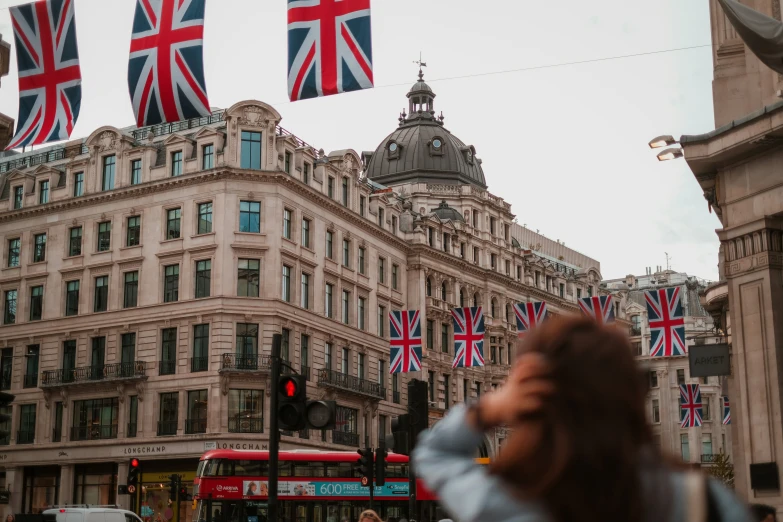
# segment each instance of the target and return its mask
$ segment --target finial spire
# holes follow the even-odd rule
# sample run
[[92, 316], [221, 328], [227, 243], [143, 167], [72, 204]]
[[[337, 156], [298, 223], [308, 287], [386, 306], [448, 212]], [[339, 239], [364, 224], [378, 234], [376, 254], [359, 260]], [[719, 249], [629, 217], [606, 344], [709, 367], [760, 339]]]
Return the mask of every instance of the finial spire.
[[412, 62], [414, 63], [420, 66], [419, 67], [418, 77], [420, 81], [423, 81], [423, 72], [422, 67], [427, 67], [427, 63], [423, 62], [422, 58], [422, 54], [420, 51], [420, 55], [419, 60]]

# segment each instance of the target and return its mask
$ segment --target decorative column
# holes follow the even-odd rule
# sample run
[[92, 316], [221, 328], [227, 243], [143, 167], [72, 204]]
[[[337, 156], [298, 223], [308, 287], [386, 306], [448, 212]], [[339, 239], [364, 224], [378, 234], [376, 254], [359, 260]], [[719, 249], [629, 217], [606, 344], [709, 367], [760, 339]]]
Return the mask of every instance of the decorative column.
[[60, 487], [57, 499], [57, 504], [62, 504], [79, 502], [82, 499], [74, 498], [74, 464], [65, 464], [60, 467]]

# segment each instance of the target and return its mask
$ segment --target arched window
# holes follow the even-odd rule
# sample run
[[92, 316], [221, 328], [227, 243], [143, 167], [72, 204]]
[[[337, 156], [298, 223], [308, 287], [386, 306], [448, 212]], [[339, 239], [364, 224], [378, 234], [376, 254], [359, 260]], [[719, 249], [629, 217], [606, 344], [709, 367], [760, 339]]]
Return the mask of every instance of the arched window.
[[427, 278], [426, 283], [426, 295], [429, 297], [433, 296], [432, 295], [432, 283], [430, 278]]
[[447, 286], [445, 282], [441, 284], [441, 299], [444, 301], [448, 300], [447, 299]]
[[465, 305], [465, 299], [464, 290], [462, 289], [460, 289], [459, 296], [459, 303], [460, 307], [464, 307]]
[[472, 306], [475, 307], [479, 307], [479, 296], [477, 292], [473, 297], [473, 301]]
[[496, 299], [493, 298], [491, 301], [491, 317], [496, 317], [496, 313], [497, 303]]

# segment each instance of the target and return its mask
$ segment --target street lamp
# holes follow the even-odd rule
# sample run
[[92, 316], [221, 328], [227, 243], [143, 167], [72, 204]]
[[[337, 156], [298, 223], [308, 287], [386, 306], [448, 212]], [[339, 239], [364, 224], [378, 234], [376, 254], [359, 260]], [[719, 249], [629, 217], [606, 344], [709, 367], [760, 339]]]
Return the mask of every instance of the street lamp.
[[676, 148], [670, 148], [664, 150], [657, 155], [658, 161], [667, 161], [683, 157], [683, 153], [682, 149]]
[[652, 149], [660, 148], [678, 143], [672, 136], [668, 135], [663, 135], [657, 137], [650, 141], [648, 145]]

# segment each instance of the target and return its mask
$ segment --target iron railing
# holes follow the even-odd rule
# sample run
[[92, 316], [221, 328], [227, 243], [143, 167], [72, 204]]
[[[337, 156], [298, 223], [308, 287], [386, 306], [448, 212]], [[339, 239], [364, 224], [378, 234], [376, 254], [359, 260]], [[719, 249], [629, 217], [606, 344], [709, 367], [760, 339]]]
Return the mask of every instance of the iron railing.
[[241, 355], [230, 353], [223, 353], [221, 370], [246, 371], [268, 371], [271, 367], [270, 357], [267, 355]]
[[146, 367], [144, 361], [138, 361], [134, 362], [118, 363], [99, 366], [94, 366], [43, 371], [42, 376], [41, 387], [45, 387], [58, 386], [66, 384], [74, 384], [99, 380], [135, 379], [145, 377], [146, 375]]
[[117, 425], [88, 425], [86, 426], [74, 426], [71, 428], [70, 441], [88, 441], [92, 440], [117, 439], [118, 428]]
[[334, 370], [322, 369], [318, 371], [319, 379], [318, 381], [319, 385], [324, 385], [331, 386], [356, 393], [369, 396], [380, 399], [385, 399], [386, 395], [386, 390], [379, 383], [349, 375]]
[[82, 144], [64, 148], [62, 148], [20, 158], [0, 163], [0, 173], [4, 173], [14, 169], [24, 168], [37, 165], [48, 163], [89, 153], [89, 150], [86, 144]]
[[157, 435], [160, 436], [169, 436], [177, 434], [177, 421], [159, 421]]
[[715, 454], [701, 454], [701, 462], [704, 463], [714, 463], [716, 460], [717, 455]]
[[163, 360], [159, 362], [159, 375], [171, 375], [175, 374], [176, 362], [175, 360]]
[[16, 443], [19, 444], [33, 444], [35, 437], [35, 430], [18, 430], [17, 434]]
[[359, 438], [360, 438], [358, 433], [353, 433], [336, 430], [333, 430], [332, 435], [332, 439], [333, 443], [338, 444], [354, 447], [359, 447]]
[[192, 357], [191, 360], [191, 373], [199, 372], [203, 372], [208, 370], [208, 357]]
[[263, 433], [263, 418], [230, 418], [228, 424], [228, 431], [231, 433]]
[[207, 419], [186, 419], [185, 432], [187, 434], [206, 433], [207, 429]]
[[221, 110], [215, 112], [208, 116], [196, 118], [146, 127], [132, 131], [131, 134], [135, 140], [142, 140], [147, 139], [150, 129], [156, 137], [181, 131], [200, 127], [223, 121], [225, 115], [225, 111]]

